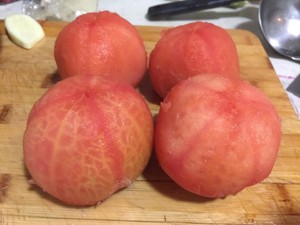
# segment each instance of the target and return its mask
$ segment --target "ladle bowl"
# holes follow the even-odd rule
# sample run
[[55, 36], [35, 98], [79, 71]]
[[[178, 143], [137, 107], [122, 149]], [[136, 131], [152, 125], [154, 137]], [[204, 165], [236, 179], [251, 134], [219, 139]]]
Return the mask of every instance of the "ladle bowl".
[[261, 0], [259, 11], [259, 22], [261, 30], [265, 38], [272, 48], [276, 51], [282, 55], [290, 58], [297, 61], [300, 61], [300, 0]]

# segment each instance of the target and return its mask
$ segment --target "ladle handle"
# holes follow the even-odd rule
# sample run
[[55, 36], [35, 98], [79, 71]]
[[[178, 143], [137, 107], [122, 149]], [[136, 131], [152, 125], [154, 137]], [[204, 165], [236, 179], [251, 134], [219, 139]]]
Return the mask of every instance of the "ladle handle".
[[181, 1], [163, 4], [153, 6], [149, 7], [147, 14], [147, 18], [150, 20], [157, 20], [169, 17], [175, 15], [183, 13], [186, 13], [200, 10], [209, 9], [217, 7], [226, 6], [234, 2], [243, 1], [241, 0], [184, 0], [186, 1]]

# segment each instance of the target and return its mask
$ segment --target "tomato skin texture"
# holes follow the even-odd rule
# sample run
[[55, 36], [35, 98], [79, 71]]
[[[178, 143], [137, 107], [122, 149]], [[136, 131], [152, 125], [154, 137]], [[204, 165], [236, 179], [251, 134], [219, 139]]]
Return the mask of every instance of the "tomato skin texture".
[[54, 197], [66, 204], [82, 206], [98, 204], [106, 199], [119, 190], [126, 187], [136, 179], [143, 171], [152, 153], [153, 137], [153, 118], [148, 106], [141, 95], [131, 86], [115, 82], [96, 76], [74, 76], [64, 79], [53, 86], [36, 102], [29, 115], [27, 125], [23, 140], [25, 164], [35, 184]]
[[204, 197], [216, 198], [238, 193], [246, 187], [250, 186], [262, 181], [270, 174], [276, 159], [280, 145], [281, 133], [280, 120], [275, 108], [267, 97], [257, 88], [239, 79], [231, 79], [210, 74], [192, 77], [180, 82], [168, 93], [163, 102], [156, 121], [155, 136], [155, 153], [162, 168], [178, 185], [191, 192]]
[[210, 23], [202, 22], [194, 22], [164, 31], [161, 38], [151, 52], [149, 59], [149, 72], [152, 85], [158, 94], [163, 98], [173, 86], [183, 79], [204, 73], [210, 73], [219, 74], [225, 76], [236, 77], [240, 77], [240, 71], [238, 54], [236, 46], [229, 34], [222, 28]]
[[60, 76], [64, 79], [71, 76], [80, 75], [93, 75], [104, 76], [116, 81], [119, 81], [131, 84], [136, 87], [143, 77], [145, 73], [147, 65], [147, 59], [146, 50], [142, 39], [135, 27], [126, 20], [117, 14], [107, 11], [88, 13], [80, 16], [63, 28], [56, 40], [54, 50], [54, 55]]

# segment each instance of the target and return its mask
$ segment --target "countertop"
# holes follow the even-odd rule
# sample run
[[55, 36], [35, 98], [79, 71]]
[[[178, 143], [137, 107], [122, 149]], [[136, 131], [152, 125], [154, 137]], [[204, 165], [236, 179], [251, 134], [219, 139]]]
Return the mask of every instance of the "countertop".
[[[143, 0], [126, 0], [126, 4], [123, 0], [93, 0], [85, 1], [85, 4], [79, 4], [80, 1], [66, 0], [70, 2], [74, 1], [73, 8], [76, 3], [80, 7], [84, 7], [90, 11], [97, 10], [108, 10], [114, 12], [116, 12], [134, 25], [159, 26], [163, 26], [167, 27], [180, 25], [200, 20], [213, 23], [226, 29], [242, 29], [250, 31], [258, 37], [262, 43], [276, 72], [285, 90], [289, 84], [300, 74], [300, 64], [282, 56], [275, 52], [266, 42], [259, 28], [258, 16], [258, 12], [260, 1], [249, 1], [244, 8], [234, 9], [224, 7], [180, 15], [171, 20], [159, 21], [150, 21], [146, 18], [146, 14], [149, 7], [158, 4], [170, 2], [172, 0], [153, 0], [149, 1]], [[18, 1], [9, 5], [0, 6], [0, 18], [3, 19], [7, 16], [16, 13], [22, 13], [22, 1]], [[300, 99], [291, 93], [287, 92], [298, 118], [300, 118]]]

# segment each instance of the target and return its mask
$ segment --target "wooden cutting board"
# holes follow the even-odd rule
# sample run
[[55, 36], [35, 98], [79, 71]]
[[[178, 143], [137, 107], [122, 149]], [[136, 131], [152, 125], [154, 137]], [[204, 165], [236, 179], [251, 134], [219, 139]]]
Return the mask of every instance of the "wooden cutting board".
[[[232, 30], [228, 31], [236, 43], [240, 58], [242, 77], [258, 87], [270, 97], [281, 117], [283, 138], [277, 161], [271, 175], [261, 183], [245, 189], [237, 195], [221, 199], [212, 200], [200, 197], [185, 191], [179, 187], [166, 176], [159, 167], [156, 161], [153, 157], [144, 173], [129, 187], [117, 193], [97, 207], [89, 207], [79, 208], [66, 206], [62, 204], [28, 183], [30, 177], [23, 164], [22, 147], [22, 138], [26, 123], [27, 116], [33, 104], [58, 78], [56, 67], [53, 57], [53, 47], [57, 34], [66, 23], [52, 22], [42, 22], [47, 37], [32, 50], [25, 50], [14, 45], [6, 35], [2, 21], [0, 25], [0, 192], [0, 225], [9, 224], [36, 225], [51, 224], [55, 225], [62, 224], [84, 225], [103, 224], [128, 224], [132, 225], [145, 224], [275, 224], [300, 224], [300, 124], [258, 38], [251, 33], [241, 30]], [[155, 27], [138, 27], [149, 53], [158, 39], [163, 28]], [[146, 78], [142, 83], [140, 89], [148, 99], [153, 114], [157, 113], [158, 107], [158, 99]]]

